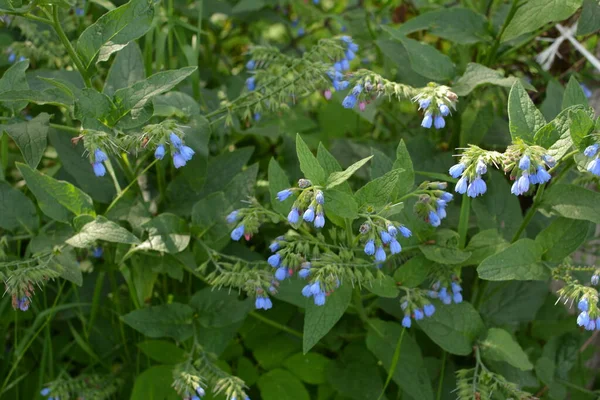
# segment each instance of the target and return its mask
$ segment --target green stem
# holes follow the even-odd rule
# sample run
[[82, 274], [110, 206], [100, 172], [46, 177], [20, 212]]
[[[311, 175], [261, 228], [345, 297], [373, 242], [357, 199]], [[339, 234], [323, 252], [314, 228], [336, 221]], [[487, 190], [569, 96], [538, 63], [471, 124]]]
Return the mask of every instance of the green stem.
[[438, 385], [438, 389], [437, 393], [436, 400], [440, 400], [441, 399], [443, 386], [445, 370], [446, 365], [447, 353], [448, 352], [444, 351], [443, 350], [442, 363], [440, 374], [440, 379]]
[[467, 238], [467, 234], [469, 223], [469, 219], [471, 199], [467, 194], [463, 195], [459, 220], [458, 230], [459, 236], [459, 248], [464, 249], [466, 245]]
[[500, 42], [501, 39], [508, 26], [514, 17], [516, 13], [518, 8], [518, 4], [519, 0], [513, 0], [511, 7], [508, 14], [498, 35], [495, 39], [494, 43], [492, 47], [486, 61], [486, 65], [489, 66], [495, 61], [498, 48], [499, 48]]
[[516, 242], [520, 237], [523, 232], [526, 228], [535, 214], [538, 208], [541, 203], [541, 199], [544, 191], [545, 185], [539, 185], [535, 195], [534, 200], [532, 205], [527, 212], [521, 224], [510, 242], [512, 243]]
[[85, 83], [86, 87], [91, 88], [92, 86], [91, 80], [87, 73], [87, 71], [68, 38], [65, 33], [62, 27], [61, 22], [59, 18], [59, 11], [58, 6], [54, 5], [52, 7], [52, 26], [56, 32], [70, 57], [81, 75]]
[[388, 374], [386, 381], [382, 390], [378, 398], [378, 400], [382, 399], [388, 386], [391, 381], [396, 369], [399, 359], [401, 352], [401, 347], [404, 334], [405, 334], [406, 328], [403, 328], [401, 332], [400, 336], [397, 342]]
[[[137, 178], [134, 178], [131, 183], [126, 186], [116, 197], [110, 204], [105, 212], [107, 214], [116, 204], [127, 192], [133, 185], [137, 183]], [[141, 175], [147, 172], [158, 160], [159, 159], [155, 159], [153, 162], [148, 165], [145, 169], [141, 171], [140, 175]]]

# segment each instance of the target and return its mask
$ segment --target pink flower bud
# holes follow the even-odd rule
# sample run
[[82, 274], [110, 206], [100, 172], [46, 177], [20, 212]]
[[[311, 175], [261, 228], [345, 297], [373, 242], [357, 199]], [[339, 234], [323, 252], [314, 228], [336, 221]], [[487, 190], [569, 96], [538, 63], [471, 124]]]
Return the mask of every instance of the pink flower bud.
[[328, 89], [324, 91], [324, 97], [328, 100], [330, 100], [332, 96], [332, 93], [330, 89]]
[[366, 107], [366, 103], [364, 102], [360, 102], [359, 105], [359, 109], [360, 111], [364, 111]]

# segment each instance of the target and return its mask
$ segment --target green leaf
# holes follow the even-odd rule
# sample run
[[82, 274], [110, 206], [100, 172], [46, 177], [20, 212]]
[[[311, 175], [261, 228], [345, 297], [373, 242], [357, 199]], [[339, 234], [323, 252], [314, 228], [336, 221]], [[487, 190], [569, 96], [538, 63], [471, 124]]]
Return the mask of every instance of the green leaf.
[[49, 127], [49, 122], [50, 116], [46, 113], [41, 113], [31, 120], [7, 125], [3, 125], [2, 129], [13, 139], [19, 148], [24, 158], [30, 167], [36, 168], [40, 161], [47, 146], [47, 135]]
[[427, 29], [429, 33], [459, 44], [472, 44], [489, 40], [490, 36], [487, 30], [487, 22], [485, 17], [481, 14], [466, 8], [456, 7], [445, 8], [421, 14], [403, 23], [397, 30], [398, 34], [403, 35], [407, 35], [422, 30]]
[[52, 219], [63, 222], [67, 222], [71, 219], [73, 215], [79, 215], [86, 214], [95, 215], [92, 201], [90, 197], [79, 189], [68, 182], [55, 180], [55, 179], [39, 172], [22, 163], [16, 163], [17, 167], [25, 179], [28, 187], [35, 196], [42, 211]]
[[325, 182], [325, 172], [317, 159], [310, 150], [299, 134], [296, 134], [296, 150], [302, 172], [304, 173], [305, 178], [310, 180], [315, 185], [323, 185]]
[[[228, 243], [231, 227], [225, 222], [226, 210], [225, 205], [227, 201], [223, 192], [217, 192], [211, 194], [195, 203], [192, 210], [192, 220], [195, 230], [199, 232], [198, 236], [204, 243], [210, 246], [218, 246], [218, 243]], [[207, 210], [214, 210], [208, 213]]]
[[[25, 73], [29, 66], [29, 60], [25, 60], [23, 61], [18, 61], [7, 69], [0, 80], [0, 98], [4, 100], [7, 92], [16, 92], [29, 89]], [[12, 114], [16, 114], [27, 105], [27, 101], [12, 101], [3, 105], [7, 108], [12, 111]]]
[[571, 123], [569, 131], [572, 141], [576, 148], [583, 152], [586, 147], [587, 147], [588, 141], [587, 139], [594, 128], [594, 123], [593, 119], [589, 115], [589, 114], [582, 110], [572, 111], [569, 115]]
[[375, 179], [382, 176], [387, 172], [393, 169], [393, 165], [394, 163], [386, 154], [375, 148], [371, 148], [372, 157], [373, 157], [370, 169], [370, 180]]
[[455, 73], [455, 67], [450, 58], [433, 47], [415, 40], [406, 37], [393, 28], [383, 25], [383, 30], [390, 34], [393, 38], [399, 41], [403, 45], [407, 52], [412, 69], [421, 75], [434, 80], [438, 80], [442, 81], [452, 79]]
[[395, 298], [399, 295], [399, 290], [394, 279], [387, 275], [378, 275], [377, 279], [373, 282], [364, 286], [366, 289], [380, 297], [391, 298]]
[[403, 139], [401, 139], [396, 150], [396, 159], [394, 162], [392, 169], [395, 170], [402, 170], [399, 174], [397, 183], [393, 193], [392, 200], [398, 199], [411, 191], [415, 183], [415, 175], [412, 160]]
[[285, 334], [279, 334], [253, 349], [253, 355], [260, 367], [266, 370], [270, 370], [281, 366], [286, 359], [291, 355], [301, 350], [301, 345], [299, 341]]
[[390, 202], [390, 198], [394, 190], [397, 186], [399, 178], [404, 170], [402, 169], [394, 169], [383, 176], [369, 182], [355, 193], [354, 197], [360, 209], [361, 207], [366, 206], [380, 207], [385, 205]]
[[107, 61], [112, 53], [116, 52], [122, 49], [130, 42], [142, 36], [150, 29], [154, 14], [154, 3], [149, 0], [131, 0], [131, 1], [101, 16], [96, 22], [85, 29], [79, 38], [76, 45], [76, 50], [87, 70], [97, 57], [97, 62]]
[[[489, 84], [504, 87], [511, 87], [519, 80], [514, 77], [504, 77], [503, 73], [499, 71], [491, 69], [480, 64], [474, 63], [469, 63], [463, 75], [453, 84], [452, 89], [453, 92], [460, 96], [465, 96], [472, 92], [477, 87], [485, 84]], [[525, 81], [520, 81], [528, 90], [535, 90], [532, 85]]]
[[588, 221], [562, 218], [554, 219], [551, 224], [538, 234], [535, 240], [543, 249], [543, 258], [548, 261], [555, 262], [561, 262], [580, 247], [593, 232], [595, 225]]
[[[405, 392], [414, 399], [425, 400], [433, 400], [434, 396], [429, 376], [423, 360], [419, 346], [410, 335], [405, 334], [402, 341], [400, 357], [392, 377], [395, 383]], [[399, 324], [392, 322], [386, 322], [378, 320], [371, 320], [366, 342], [368, 348], [381, 362], [388, 372], [393, 362], [392, 361], [397, 342], [403, 328]]]
[[479, 144], [483, 139], [494, 124], [495, 116], [494, 105], [490, 102], [483, 102], [476, 98], [474, 101], [469, 102], [465, 110], [461, 112], [460, 137], [460, 147], [465, 147], [469, 144]]
[[121, 319], [130, 326], [144, 335], [151, 338], [170, 337], [178, 341], [182, 341], [187, 339], [193, 335], [192, 319], [194, 312], [193, 308], [187, 305], [179, 303], [166, 304], [139, 309], [122, 316]]
[[495, 281], [518, 280], [546, 280], [549, 276], [548, 271], [541, 263], [543, 250], [541, 246], [531, 239], [520, 239], [503, 250], [485, 259], [477, 268], [478, 274], [481, 279]]
[[579, 186], [566, 184], [554, 184], [550, 188], [543, 197], [542, 202], [542, 207], [555, 214], [568, 218], [593, 222], [597, 224], [600, 223], [600, 193], [588, 190]]
[[328, 333], [343, 315], [350, 303], [352, 293], [352, 289], [351, 285], [345, 284], [333, 292], [328, 298], [324, 306], [317, 306], [311, 301], [306, 308], [304, 321], [303, 350], [305, 355], [311, 348], [318, 343], [320, 339]]
[[148, 341], [141, 342], [137, 344], [138, 348], [147, 356], [153, 360], [165, 364], [177, 364], [185, 361], [185, 351], [181, 349], [174, 344], [173, 343], [161, 340], [146, 340]]
[[108, 96], [92, 88], [85, 88], [77, 94], [74, 104], [74, 114], [75, 118], [81, 121], [83, 126], [88, 129], [102, 130], [109, 122], [110, 114], [115, 111], [115, 106]]
[[332, 361], [319, 353], [309, 353], [307, 354], [297, 353], [285, 360], [283, 365], [286, 368], [303, 381], [309, 384], [318, 385], [326, 382], [326, 371]]
[[[154, 116], [160, 116], [168, 118], [176, 117], [182, 119], [187, 119], [192, 116], [197, 116], [201, 113], [199, 105], [194, 98], [185, 93], [175, 91], [171, 91], [153, 98]], [[185, 136], [187, 141], [190, 137], [191, 136]], [[211, 129], [209, 125], [207, 129]]]
[[394, 280], [404, 287], [413, 288], [418, 286], [426, 280], [435, 264], [425, 258], [422, 254], [418, 254], [410, 259], [399, 267], [394, 274]]
[[277, 212], [283, 215], [287, 215], [289, 212], [294, 201], [294, 195], [282, 202], [278, 201], [276, 197], [278, 192], [290, 188], [289, 180], [285, 172], [274, 158], [271, 158], [268, 169], [268, 174], [270, 197], [272, 208]]
[[291, 373], [282, 369], [274, 369], [261, 376], [258, 381], [258, 386], [261, 395], [261, 399], [266, 400], [309, 400], [310, 397], [308, 392], [300, 380]]
[[247, 298], [242, 301], [239, 300], [237, 292], [230, 292], [226, 290], [215, 290], [210, 287], [201, 290], [195, 293], [190, 300], [190, 305], [196, 309], [199, 315], [198, 320], [201, 325], [205, 327], [224, 327], [244, 320], [253, 306], [253, 302], [251, 298]]
[[325, 190], [324, 193], [325, 201], [324, 206], [325, 214], [333, 214], [342, 218], [354, 219], [358, 217], [358, 205], [351, 195], [338, 190], [333, 189], [331, 190]]
[[509, 246], [509, 243], [501, 236], [497, 230], [493, 229], [490, 229], [479, 232], [472, 237], [465, 249], [466, 251], [471, 252], [471, 257], [462, 265], [478, 265], [486, 258], [504, 249]]
[[523, 219], [519, 199], [510, 193], [510, 183], [507, 181], [502, 173], [495, 170], [488, 171], [489, 177], [487, 181], [487, 195], [476, 198], [472, 202], [472, 207], [477, 217], [479, 230], [497, 229], [505, 239], [510, 240], [518, 229]]
[[508, 104], [509, 122], [509, 126], [511, 135], [514, 140], [518, 138], [522, 139], [527, 142], [532, 143], [536, 132], [546, 124], [544, 117], [531, 100], [520, 81], [516, 81], [513, 85], [509, 94]]
[[577, 35], [586, 35], [600, 30], [600, 3], [595, 0], [584, 0], [581, 15], [578, 21], [577, 31]]
[[131, 394], [130, 400], [146, 400], [150, 399], [157, 400], [171, 400], [179, 398], [174, 390], [171, 386], [173, 382], [173, 366], [167, 365], [157, 365], [149, 368], [144, 371], [135, 378], [135, 382]]
[[[192, 181], [191, 185], [202, 187], [201, 195], [205, 196], [211, 193], [223, 190], [229, 184], [251, 157], [254, 149], [251, 147], [243, 147], [231, 152], [226, 152], [210, 159], [206, 170], [211, 172], [206, 177], [202, 176], [198, 177], [197, 173], [191, 174], [193, 178], [201, 182]], [[206, 179], [205, 183], [202, 181]]]
[[[317, 151], [317, 159], [324, 170], [326, 176], [328, 176], [335, 172], [342, 171], [342, 167], [334, 156], [324, 147], [320, 142]], [[348, 183], [349, 182], [344, 182], [335, 190], [340, 190], [346, 193], [351, 193], [352, 191]]]
[[148, 239], [134, 249], [135, 251], [144, 250], [151, 250], [173, 254], [181, 252], [188, 246], [190, 239], [188, 224], [182, 219], [173, 214], [164, 213], [159, 215], [143, 225], [142, 227], [147, 230], [149, 235]]
[[118, 120], [130, 112], [133, 119], [139, 117], [147, 103], [155, 96], [170, 90], [189, 76], [198, 68], [196, 67], [185, 67], [177, 70], [171, 70], [159, 72], [151, 76], [128, 87], [116, 90], [114, 96], [114, 102], [118, 108], [118, 111], [115, 120]]
[[591, 117], [595, 116], [592, 108], [579, 105], [575, 105], [560, 112], [556, 118], [547, 125], [552, 125], [552, 129], [546, 126], [536, 133], [536, 143], [544, 147], [549, 148], [548, 153], [558, 161], [562, 159], [571, 149], [573, 145], [573, 140], [570, 131], [572, 122], [571, 115], [576, 112], [582, 111]]
[[0, 181], [0, 227], [6, 230], [15, 231], [20, 228], [24, 231], [31, 232], [36, 231], [39, 224], [39, 220], [35, 206], [31, 200], [20, 191], [13, 188], [7, 183]]
[[514, 324], [533, 321], [536, 317], [538, 311], [544, 302], [549, 289], [547, 282], [531, 281], [512, 281], [510, 282], [491, 282], [487, 285], [482, 297], [483, 301], [479, 309], [482, 316], [488, 325], [499, 325]]
[[529, 0], [519, 7], [514, 17], [510, 22], [503, 34], [501, 40], [502, 43], [513, 39], [523, 34], [535, 31], [550, 22], [565, 20], [575, 13], [582, 3], [582, 0]]
[[459, 235], [454, 231], [442, 229], [436, 232], [434, 244], [425, 244], [418, 246], [427, 259], [440, 264], [459, 264], [464, 262], [471, 256], [470, 252], [465, 251], [458, 249]]
[[100, 240], [114, 243], [135, 244], [139, 244], [140, 242], [138, 238], [126, 229], [114, 222], [107, 220], [104, 216], [99, 216], [93, 221], [88, 223], [75, 235], [65, 242], [73, 247], [86, 248], [94, 244], [95, 242]]
[[[341, 358], [332, 363], [327, 372], [327, 379], [334, 392], [339, 396], [345, 400], [349, 399], [358, 400], [377, 400], [379, 395], [383, 390], [383, 384], [379, 370], [372, 355], [365, 349], [356, 345], [351, 345], [345, 348]], [[388, 400], [384, 396], [383, 400]]]
[[266, 5], [265, 0], [241, 0], [232, 8], [231, 13], [236, 14], [247, 13], [257, 11], [265, 7]]
[[533, 365], [529, 360], [526, 353], [522, 349], [521, 347], [507, 331], [499, 328], [490, 328], [485, 339], [481, 343], [482, 354], [484, 358], [496, 361], [503, 361], [523, 371], [529, 370], [533, 369]]
[[571, 76], [566, 87], [563, 97], [562, 106], [563, 110], [575, 105], [588, 106], [588, 101], [586, 96], [578, 81], [572, 76]]
[[23, 89], [25, 90], [14, 90], [1, 93], [0, 102], [4, 102], [8, 104], [18, 102], [22, 102], [24, 106], [28, 103], [34, 103], [40, 105], [46, 105], [46, 104], [70, 108], [73, 103], [73, 97], [56, 88], [52, 88], [41, 91]]
[[374, 156], [369, 156], [355, 163], [350, 166], [345, 170], [340, 172], [334, 172], [329, 175], [326, 185], [326, 189], [331, 189], [343, 183], [349, 179], [353, 174], [370, 160]]
[[104, 86], [103, 93], [109, 96], [113, 96], [116, 90], [128, 87], [136, 83], [145, 79], [145, 69], [142, 54], [136, 42], [131, 42], [121, 50], [117, 55], [109, 70]]
[[436, 310], [432, 316], [416, 322], [419, 326], [429, 337], [434, 342], [442, 348], [452, 354], [461, 355], [465, 356], [471, 353], [473, 349], [473, 344], [484, 328], [483, 322], [479, 314], [470, 303], [466, 302], [450, 305], [445, 305], [436, 300], [434, 303]]

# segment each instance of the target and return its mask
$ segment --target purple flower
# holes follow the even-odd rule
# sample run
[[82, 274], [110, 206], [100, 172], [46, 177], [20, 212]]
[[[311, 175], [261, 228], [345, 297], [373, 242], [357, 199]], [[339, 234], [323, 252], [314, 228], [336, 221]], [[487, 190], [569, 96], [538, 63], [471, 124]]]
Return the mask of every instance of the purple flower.
[[325, 221], [324, 217], [322, 213], [318, 213], [315, 219], [314, 224], [315, 228], [321, 228], [324, 226], [325, 222]]
[[579, 326], [583, 326], [587, 325], [590, 319], [589, 315], [586, 311], [582, 311], [578, 316], [577, 319], [577, 325]]
[[92, 164], [94, 173], [97, 177], [101, 177], [105, 175], [106, 173], [106, 169], [104, 165], [100, 162], [95, 162]]
[[181, 155], [186, 162], [191, 160], [194, 154], [195, 154], [194, 150], [187, 146], [182, 146], [179, 151]]
[[317, 281], [318, 282], [314, 282], [311, 286], [310, 284], [310, 290], [311, 294], [316, 295], [322, 292], [321, 289], [320, 283]]
[[578, 309], [581, 311], [588, 311], [589, 309], [589, 303], [586, 297], [583, 297], [578, 303]]
[[434, 119], [434, 127], [437, 129], [441, 129], [445, 127], [445, 121], [442, 115], [436, 115]]
[[281, 202], [285, 201], [288, 197], [290, 197], [293, 193], [291, 189], [284, 189], [286, 190], [279, 191], [276, 196], [277, 200]]
[[103, 248], [99, 246], [97, 246], [92, 249], [92, 256], [95, 258], [101, 258], [103, 255]]
[[441, 221], [438, 215], [432, 210], [431, 210], [428, 215], [429, 222], [431, 226], [436, 227], [438, 227], [441, 223]]
[[390, 243], [390, 250], [391, 254], [396, 254], [400, 253], [402, 249], [400, 243], [395, 239], [393, 239]]
[[255, 78], [256, 77], [249, 77], [246, 81], [246, 85], [248, 90], [250, 91], [254, 91], [256, 87]]
[[388, 244], [392, 239], [392, 236], [386, 231], [381, 231], [380, 234], [381, 239], [384, 244]]
[[310, 274], [310, 269], [308, 268], [302, 268], [298, 273], [298, 274], [301, 278], [306, 279]]
[[462, 176], [457, 183], [455, 187], [455, 191], [460, 194], [463, 194], [467, 192], [469, 182], [467, 177], [466, 176]]
[[378, 247], [375, 253], [375, 260], [378, 262], [382, 262], [386, 260], [386, 254], [384, 248], [380, 246], [381, 247]]
[[[226, 217], [226, 221], [231, 224], [237, 221], [239, 212], [238, 210], [234, 210]], [[274, 249], [273, 251], [275, 251]]]
[[287, 276], [287, 272], [288, 272], [286, 267], [280, 267], [276, 270], [275, 274], [275, 278], [280, 281], [284, 281]]
[[464, 171], [466, 167], [465, 164], [460, 163], [453, 165], [449, 170], [449, 175], [454, 178], [458, 178]]
[[320, 191], [317, 191], [315, 196], [315, 200], [317, 203], [318, 204], [323, 205], [325, 201], [324, 197], [323, 192], [319, 190]]
[[458, 304], [462, 302], [463, 300], [462, 294], [459, 292], [457, 292], [453, 294], [453, 299], [454, 303]]
[[273, 267], [278, 267], [281, 263], [281, 256], [278, 254], [272, 254], [268, 259], [268, 263]]
[[539, 165], [537, 169], [537, 173], [535, 174], [537, 178], [538, 183], [541, 184], [547, 183], [551, 178], [551, 176], [542, 165]]
[[411, 326], [411, 319], [409, 315], [405, 315], [403, 319], [402, 320], [402, 326], [405, 328], [410, 328]]
[[589, 146], [584, 150], [584, 155], [587, 157], [591, 157], [595, 156], [598, 151], [599, 146], [598, 144], [594, 144]]
[[292, 224], [296, 224], [298, 222], [299, 218], [299, 210], [296, 208], [292, 208], [290, 212], [287, 217], [288, 221]]
[[485, 193], [487, 189], [487, 187], [485, 183], [481, 178], [482, 177], [478, 176], [469, 184], [467, 191], [467, 195], [470, 197], [476, 197]]
[[169, 138], [172, 145], [177, 149], [183, 145], [181, 138], [173, 132], [170, 132]]
[[419, 99], [419, 109], [425, 109], [429, 107], [431, 103], [431, 99], [429, 98]]
[[161, 144], [156, 147], [154, 155], [156, 159], [161, 160], [163, 159], [166, 153], [166, 149], [165, 149], [164, 145]]
[[450, 110], [448, 106], [445, 104], [443, 104], [439, 106], [439, 108], [441, 115], [445, 117], [446, 116], [450, 114]]
[[421, 123], [421, 126], [425, 128], [431, 128], [433, 121], [432, 115], [431, 112], [426, 112], [428, 113], [425, 113], [424, 117]]
[[480, 175], [485, 174], [487, 171], [487, 167], [483, 160], [479, 159], [476, 165], [476, 173]]
[[310, 206], [304, 213], [303, 215], [303, 219], [307, 222], [313, 222], [315, 218], [315, 216], [314, 207]]
[[243, 235], [245, 230], [244, 225], [240, 225], [237, 227], [232, 231], [230, 236], [232, 240], [237, 241], [239, 241]]
[[412, 232], [406, 226], [402, 225], [399, 228], [400, 232], [403, 237], [407, 238], [412, 236]]
[[364, 249], [365, 254], [369, 255], [373, 255], [375, 252], [375, 245], [373, 240], [372, 239], [366, 242]]
[[173, 154], [173, 164], [176, 169], [180, 168], [186, 165], [187, 162], [185, 158], [178, 152], [177, 152]]
[[415, 321], [416, 320], [422, 320], [424, 317], [423, 311], [419, 309], [415, 309], [414, 312]]
[[427, 304], [423, 307], [424, 313], [426, 317], [430, 317], [434, 314], [435, 310], [435, 306], [434, 305], [430, 303], [431, 304]]
[[597, 176], [600, 176], [600, 162], [598, 158], [596, 158], [590, 162], [587, 167], [587, 170], [593, 174]]
[[108, 158], [105, 152], [104, 152], [99, 148], [95, 150], [94, 154], [94, 158], [95, 162], [100, 163], [101, 163], [108, 160]]
[[309, 284], [304, 286], [301, 292], [304, 297], [311, 297], [312, 295], [311, 289], [311, 285]]
[[342, 103], [342, 105], [344, 108], [351, 109], [355, 107], [357, 100], [356, 96], [352, 94], [348, 94], [344, 99]]
[[314, 296], [314, 304], [318, 306], [321, 306], [325, 304], [326, 300], [326, 298], [325, 293], [321, 292]]
[[526, 171], [530, 168], [531, 162], [530, 164], [530, 159], [528, 155], [525, 155], [520, 159], [519, 164], [519, 169]]

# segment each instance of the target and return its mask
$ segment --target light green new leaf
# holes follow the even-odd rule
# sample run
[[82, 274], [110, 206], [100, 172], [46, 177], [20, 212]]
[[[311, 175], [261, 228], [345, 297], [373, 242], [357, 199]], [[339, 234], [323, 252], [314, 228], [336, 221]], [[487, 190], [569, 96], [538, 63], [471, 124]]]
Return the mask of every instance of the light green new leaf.
[[[392, 379], [400, 388], [414, 399], [425, 400], [434, 400], [434, 395], [429, 376], [418, 344], [409, 334], [405, 333], [402, 340], [400, 356], [393, 374]], [[393, 357], [397, 343], [403, 328], [399, 324], [392, 322], [386, 322], [379, 320], [371, 320], [366, 341], [367, 347], [381, 362], [388, 373], [392, 365]]]
[[116, 90], [128, 87], [136, 83], [145, 79], [145, 69], [142, 54], [136, 42], [131, 42], [117, 54], [114, 61], [111, 66], [106, 79], [103, 91], [107, 96], [113, 96]]
[[490, 328], [485, 339], [481, 343], [482, 354], [484, 358], [496, 361], [503, 361], [523, 371], [529, 370], [533, 369], [533, 365], [529, 360], [526, 353], [522, 349], [518, 342], [505, 330], [498, 328]]
[[14, 231], [20, 228], [24, 231], [35, 231], [39, 224], [39, 220], [35, 206], [31, 200], [19, 190], [15, 189], [5, 182], [0, 182], [0, 227], [7, 230]]
[[93, 216], [95, 213], [92, 201], [90, 197], [79, 189], [68, 182], [60, 181], [39, 172], [22, 163], [16, 163], [17, 167], [25, 179], [28, 187], [36, 197], [39, 206], [42, 211], [52, 219], [63, 222], [68, 222], [75, 215], [89, 214]]
[[[465, 96], [472, 92], [477, 87], [486, 84], [490, 84], [503, 87], [512, 87], [518, 79], [514, 77], [504, 77], [502, 73], [477, 63], [469, 63], [464, 73], [452, 86], [452, 91], [461, 96]], [[525, 81], [520, 81], [528, 90], [535, 90], [534, 87]]]
[[354, 196], [359, 207], [359, 208], [368, 205], [375, 207], [380, 207], [385, 205], [389, 202], [393, 192], [397, 186], [399, 178], [404, 170], [402, 169], [394, 169], [381, 177], [371, 181], [357, 191]]
[[268, 168], [268, 176], [270, 197], [272, 208], [279, 213], [283, 215], [287, 215], [294, 201], [294, 195], [282, 202], [280, 202], [276, 197], [278, 192], [290, 188], [289, 180], [285, 172], [274, 158], [271, 158]]
[[193, 331], [192, 320], [194, 312], [193, 308], [187, 305], [178, 303], [166, 304], [139, 309], [122, 316], [121, 319], [130, 326], [141, 333], [151, 338], [170, 337], [178, 341], [185, 340], [193, 335]]
[[198, 67], [186, 67], [176, 70], [171, 70], [159, 72], [151, 76], [128, 87], [117, 90], [114, 95], [114, 102], [118, 109], [116, 120], [120, 119], [130, 112], [133, 119], [140, 116], [148, 102], [155, 96], [168, 91], [185, 79], [195, 71]]
[[73, 247], [86, 248], [92, 245], [99, 240], [115, 243], [134, 244], [139, 244], [140, 242], [138, 238], [126, 229], [102, 216], [98, 216], [94, 221], [88, 223], [75, 235], [65, 242]]
[[285, 368], [286, 368], [303, 381], [309, 384], [318, 385], [326, 382], [326, 372], [331, 362], [330, 359], [318, 353], [311, 352], [307, 354], [297, 353], [285, 360], [283, 364]]
[[40, 161], [47, 146], [47, 137], [49, 126], [50, 115], [46, 113], [41, 113], [31, 120], [2, 126], [2, 128], [15, 142], [19, 148], [24, 158], [30, 167], [36, 168]]
[[173, 254], [183, 251], [188, 245], [190, 241], [190, 237], [188, 225], [184, 220], [173, 214], [164, 213], [159, 215], [142, 226], [147, 230], [149, 235], [148, 239], [134, 249], [135, 251], [144, 250], [151, 250]]
[[[320, 142], [317, 151], [317, 159], [319, 163], [324, 170], [326, 176], [328, 176], [335, 172], [339, 172], [342, 171], [342, 167], [334, 156], [324, 147]], [[352, 191], [348, 182], [344, 182], [336, 189], [346, 193], [351, 193]]]
[[541, 246], [531, 239], [521, 239], [502, 250], [487, 258], [478, 266], [477, 271], [480, 278], [486, 280], [498, 281], [517, 280], [546, 280], [549, 276], [548, 270], [541, 264], [543, 250]]
[[338, 172], [334, 172], [329, 175], [326, 185], [326, 189], [331, 189], [343, 183], [350, 178], [353, 174], [370, 160], [374, 156], [369, 156], [353, 164], [343, 171]]
[[567, 218], [579, 220], [590, 221], [600, 225], [600, 193], [588, 190], [580, 186], [564, 184], [557, 184], [552, 186], [545, 194], [541, 206], [556, 214]]
[[326, 214], [333, 214], [342, 218], [356, 219], [358, 215], [358, 205], [351, 195], [338, 190], [333, 189], [324, 191], [325, 202], [324, 209]]
[[20, 99], [16, 99], [8, 98], [11, 93], [18, 93], [18, 91], [23, 91], [29, 89], [29, 85], [28, 85], [25, 72], [29, 68], [29, 63], [28, 59], [23, 61], [18, 61], [7, 69], [0, 80], [0, 100], [3, 104], [6, 100], [10, 100], [3, 105], [15, 114], [27, 106], [27, 101], [23, 101]]
[[305, 178], [310, 180], [315, 185], [323, 185], [326, 179], [325, 172], [323, 168], [299, 134], [296, 134], [296, 150], [302, 172], [304, 173]]
[[514, 17], [510, 22], [501, 38], [501, 42], [505, 42], [513, 39], [523, 34], [535, 31], [550, 22], [565, 20], [575, 13], [582, 3], [582, 0], [530, 0], [523, 3], [518, 9]]
[[562, 104], [562, 108], [563, 110], [576, 105], [588, 106], [588, 101], [586, 96], [582, 88], [576, 78], [571, 76], [566, 87], [563, 97]]
[[595, 226], [590, 221], [571, 219], [561, 217], [556, 219], [547, 227], [536, 236], [535, 241], [542, 246], [544, 252], [543, 259], [554, 262], [561, 262], [566, 257], [578, 249], [592, 232]]
[[600, 3], [596, 0], [584, 0], [581, 15], [578, 22], [577, 29], [577, 35], [586, 35], [600, 30]]
[[305, 387], [299, 379], [291, 373], [282, 369], [274, 369], [261, 376], [258, 381], [258, 387], [260, 391], [261, 399], [268, 400], [309, 400], [310, 398], [309, 394]]
[[471, 353], [473, 349], [473, 345], [478, 336], [484, 329], [484, 324], [479, 314], [471, 304], [466, 302], [450, 305], [445, 305], [436, 300], [434, 303], [436, 310], [432, 316], [416, 322], [419, 326], [429, 337], [433, 341], [442, 348], [452, 354], [463, 355], [467, 355]]
[[315, 305], [311, 300], [306, 308], [304, 323], [303, 349], [305, 355], [311, 348], [318, 343], [320, 339], [328, 333], [344, 314], [350, 302], [352, 293], [352, 286], [346, 283], [336, 290], [328, 297], [326, 303], [322, 306]]
[[520, 138], [527, 142], [532, 143], [536, 132], [546, 124], [544, 117], [531, 100], [520, 81], [516, 81], [513, 85], [510, 92], [508, 102], [509, 124], [510, 132], [513, 139]]
[[154, 14], [154, 2], [150, 0], [131, 0], [131, 1], [105, 14], [83, 32], [79, 38], [76, 45], [76, 49], [86, 69], [88, 69], [97, 57], [97, 62], [107, 61], [111, 54], [122, 49], [130, 42], [142, 36], [150, 29]]

